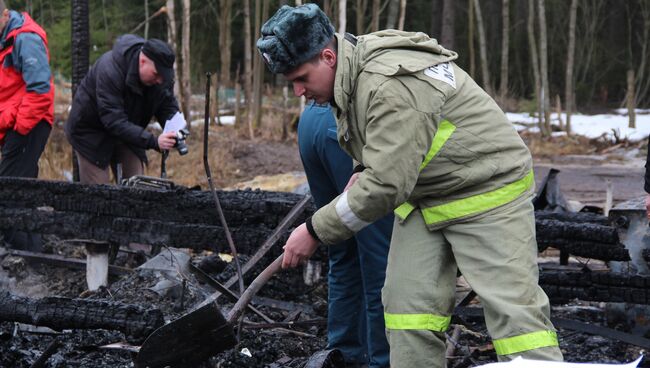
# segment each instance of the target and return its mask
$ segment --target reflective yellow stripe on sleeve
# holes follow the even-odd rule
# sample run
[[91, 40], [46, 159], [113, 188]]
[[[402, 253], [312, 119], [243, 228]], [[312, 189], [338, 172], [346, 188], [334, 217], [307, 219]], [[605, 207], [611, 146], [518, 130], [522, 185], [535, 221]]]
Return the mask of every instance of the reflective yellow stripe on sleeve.
[[408, 202], [404, 203], [394, 210], [395, 215], [401, 220], [405, 220], [408, 216], [415, 208], [413, 205]]
[[443, 120], [439, 125], [438, 129], [434, 137], [430, 148], [426, 155], [424, 160], [420, 166], [418, 171], [422, 171], [439, 151], [455, 130], [456, 128], [453, 124], [446, 120]]
[[511, 337], [493, 340], [494, 347], [497, 354], [503, 356], [540, 348], [558, 346], [558, 341], [556, 332], [552, 331], [538, 331], [534, 332]]
[[443, 332], [447, 330], [451, 320], [451, 316], [447, 317], [433, 314], [402, 314], [384, 313], [385, 325], [387, 329], [396, 330], [429, 330], [439, 332]]
[[[455, 130], [455, 126], [447, 120], [443, 120], [439, 125], [438, 129], [432, 141], [431, 146], [419, 168], [419, 172], [422, 171], [439, 151]], [[396, 209], [394, 211], [395, 215], [402, 220], [405, 220], [408, 216], [415, 208], [414, 206], [407, 202], [405, 202]]]
[[532, 169], [525, 177], [519, 180], [492, 191], [454, 201], [437, 206], [422, 209], [422, 213], [426, 224], [430, 225], [471, 215], [480, 213], [495, 208], [513, 201], [531, 187], [534, 183], [534, 175]]

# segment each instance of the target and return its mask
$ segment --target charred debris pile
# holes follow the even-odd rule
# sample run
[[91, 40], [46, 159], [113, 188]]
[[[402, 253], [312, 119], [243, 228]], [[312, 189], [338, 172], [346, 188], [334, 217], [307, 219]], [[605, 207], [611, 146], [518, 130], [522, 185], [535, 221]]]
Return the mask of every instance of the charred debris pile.
[[[44, 249], [33, 250], [0, 249], [0, 367], [132, 367], [138, 363], [138, 348], [160, 327], [195, 310], [205, 300], [214, 301], [226, 316], [240, 296], [235, 266], [226, 253], [231, 253], [210, 192], [166, 185], [98, 186], [0, 177], [0, 228], [43, 234]], [[635, 359], [641, 350], [650, 348], [650, 324], [641, 317], [650, 311], [650, 277], [647, 272], [649, 254], [645, 248], [647, 223], [639, 219], [645, 214], [636, 202], [611, 211], [609, 216], [558, 211], [556, 182], [546, 180], [536, 201], [537, 238], [541, 253], [557, 256], [540, 258], [540, 283], [553, 302], [553, 315], [567, 361], [623, 362]], [[221, 367], [336, 367], [341, 365], [335, 353], [326, 351], [327, 265], [326, 250], [322, 249], [302, 270], [282, 271], [265, 284], [246, 309], [242, 323], [232, 323], [239, 342], [233, 347], [225, 343], [223, 351], [197, 361], [180, 359], [176, 366]], [[217, 192], [239, 255], [246, 286], [277, 257], [290, 230], [315, 211], [312, 203], [298, 194], [246, 190]], [[450, 367], [471, 367], [497, 360], [484, 324], [478, 297], [465, 287], [452, 322], [447, 353]], [[111, 250], [110, 285], [94, 293], [85, 292], [83, 246], [90, 243], [107, 244]], [[191, 341], [198, 346], [223, 343], [212, 327], [193, 322], [193, 329], [207, 333], [202, 341]], [[160, 342], [146, 353], [160, 356], [189, 353]]]

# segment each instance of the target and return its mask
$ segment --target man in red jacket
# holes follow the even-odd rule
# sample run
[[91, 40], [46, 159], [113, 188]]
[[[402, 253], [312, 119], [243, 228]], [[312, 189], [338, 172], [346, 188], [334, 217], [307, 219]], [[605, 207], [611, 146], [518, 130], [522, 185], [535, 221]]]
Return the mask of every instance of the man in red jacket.
[[49, 136], [53, 119], [53, 109], [54, 91], [49, 64], [46, 32], [29, 17], [28, 13], [19, 13], [6, 8], [4, 1], [0, 0], [0, 144], [2, 145], [0, 163], [0, 176], [38, 177], [38, 162]]
[[[48, 43], [45, 31], [31, 19], [28, 14], [9, 10], [5, 5], [4, 1], [0, 0], [0, 154], [0, 176], [27, 177], [34, 178], [38, 176], [38, 161], [43, 151], [51, 130], [53, 119], [53, 110], [54, 90], [49, 63]], [[25, 248], [36, 251], [41, 245], [40, 235], [8, 230], [4, 232], [4, 240], [16, 248]]]

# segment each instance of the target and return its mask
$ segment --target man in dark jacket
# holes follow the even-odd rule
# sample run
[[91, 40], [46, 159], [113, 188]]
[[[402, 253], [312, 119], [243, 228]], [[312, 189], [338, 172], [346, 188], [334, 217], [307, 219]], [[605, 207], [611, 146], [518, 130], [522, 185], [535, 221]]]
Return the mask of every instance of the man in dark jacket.
[[88, 184], [106, 184], [110, 182], [108, 166], [112, 166], [114, 173], [117, 164], [122, 164], [122, 176], [126, 178], [143, 173], [143, 163], [147, 162], [145, 149], [170, 150], [175, 144], [175, 132], [166, 132], [157, 137], [145, 129], [154, 115], [163, 126], [179, 109], [178, 104], [173, 94], [173, 73], [174, 53], [167, 43], [156, 39], [145, 40], [135, 35], [122, 35], [116, 42], [113, 49], [100, 57], [79, 85], [75, 94], [69, 118], [65, 126], [66, 136], [76, 152], [79, 165], [80, 182]]

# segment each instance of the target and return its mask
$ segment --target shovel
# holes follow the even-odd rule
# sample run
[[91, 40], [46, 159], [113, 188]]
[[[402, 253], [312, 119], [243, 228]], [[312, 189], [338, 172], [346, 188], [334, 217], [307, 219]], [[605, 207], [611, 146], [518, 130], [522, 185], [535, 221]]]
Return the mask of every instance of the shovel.
[[145, 341], [140, 348], [135, 361], [136, 368], [186, 367], [193, 366], [219, 353], [235, 346], [237, 342], [232, 325], [236, 323], [253, 297], [281, 267], [283, 255], [282, 254], [257, 276], [244, 292], [225, 318], [215, 302], [207, 304], [155, 330]]

